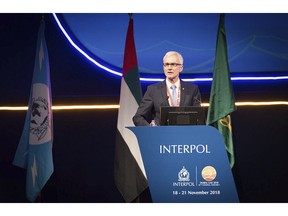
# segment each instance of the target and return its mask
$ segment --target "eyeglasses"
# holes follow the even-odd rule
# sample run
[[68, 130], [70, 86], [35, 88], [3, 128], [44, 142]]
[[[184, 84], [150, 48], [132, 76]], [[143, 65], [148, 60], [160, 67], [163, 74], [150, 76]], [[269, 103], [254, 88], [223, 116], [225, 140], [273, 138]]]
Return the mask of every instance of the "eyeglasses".
[[170, 65], [173, 69], [174, 68], [178, 66], [181, 66], [181, 64], [175, 63], [164, 63], [163, 66], [165, 67], [169, 67]]

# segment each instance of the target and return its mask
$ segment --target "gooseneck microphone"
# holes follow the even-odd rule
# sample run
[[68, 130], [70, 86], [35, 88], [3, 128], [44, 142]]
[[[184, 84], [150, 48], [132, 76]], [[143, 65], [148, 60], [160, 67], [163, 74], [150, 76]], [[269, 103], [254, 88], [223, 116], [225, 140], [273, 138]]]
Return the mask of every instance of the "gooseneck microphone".
[[168, 103], [169, 96], [167, 94], [167, 97], [161, 102], [160, 107], [163, 106], [163, 105], [166, 101]]
[[[201, 107], [201, 102], [202, 104], [201, 100], [199, 100], [196, 96], [192, 99], [195, 101], [199, 103]], [[193, 103], [194, 105], [194, 102]]]

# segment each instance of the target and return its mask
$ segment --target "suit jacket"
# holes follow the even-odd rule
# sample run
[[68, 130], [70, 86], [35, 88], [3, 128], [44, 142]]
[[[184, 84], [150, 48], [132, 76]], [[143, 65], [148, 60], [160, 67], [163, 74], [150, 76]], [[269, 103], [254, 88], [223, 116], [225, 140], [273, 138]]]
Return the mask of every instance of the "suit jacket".
[[[133, 123], [134, 121], [135, 126], [149, 126], [152, 119], [154, 119], [156, 124], [160, 126], [160, 106], [169, 106], [168, 95], [167, 97], [166, 81], [164, 81], [148, 86], [147, 90], [144, 95], [136, 113], [133, 118]], [[199, 89], [197, 85], [186, 82], [180, 80], [180, 106], [201, 106], [201, 95]]]

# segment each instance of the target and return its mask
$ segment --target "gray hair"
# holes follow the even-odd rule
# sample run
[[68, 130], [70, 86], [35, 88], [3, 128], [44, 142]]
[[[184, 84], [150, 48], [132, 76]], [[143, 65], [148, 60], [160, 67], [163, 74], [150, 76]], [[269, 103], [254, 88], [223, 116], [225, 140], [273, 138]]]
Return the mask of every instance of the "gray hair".
[[181, 64], [183, 65], [184, 61], [182, 55], [179, 53], [175, 51], [168, 51], [163, 58], [163, 63], [167, 57], [170, 56], [176, 55], [178, 58]]

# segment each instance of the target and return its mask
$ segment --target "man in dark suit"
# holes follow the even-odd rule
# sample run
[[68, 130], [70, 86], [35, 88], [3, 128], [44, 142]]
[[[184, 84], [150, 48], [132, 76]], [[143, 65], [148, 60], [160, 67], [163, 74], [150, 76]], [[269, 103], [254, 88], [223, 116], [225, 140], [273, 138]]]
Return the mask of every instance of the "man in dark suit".
[[165, 55], [163, 59], [163, 67], [166, 78], [164, 81], [148, 86], [147, 90], [144, 95], [136, 113], [133, 118], [134, 126], [150, 126], [152, 121], [153, 124], [160, 125], [160, 106], [201, 106], [201, 95], [199, 89], [197, 85], [186, 82], [180, 80], [179, 75], [183, 69], [183, 58], [181, 54], [177, 52], [173, 51], [168, 51]]

